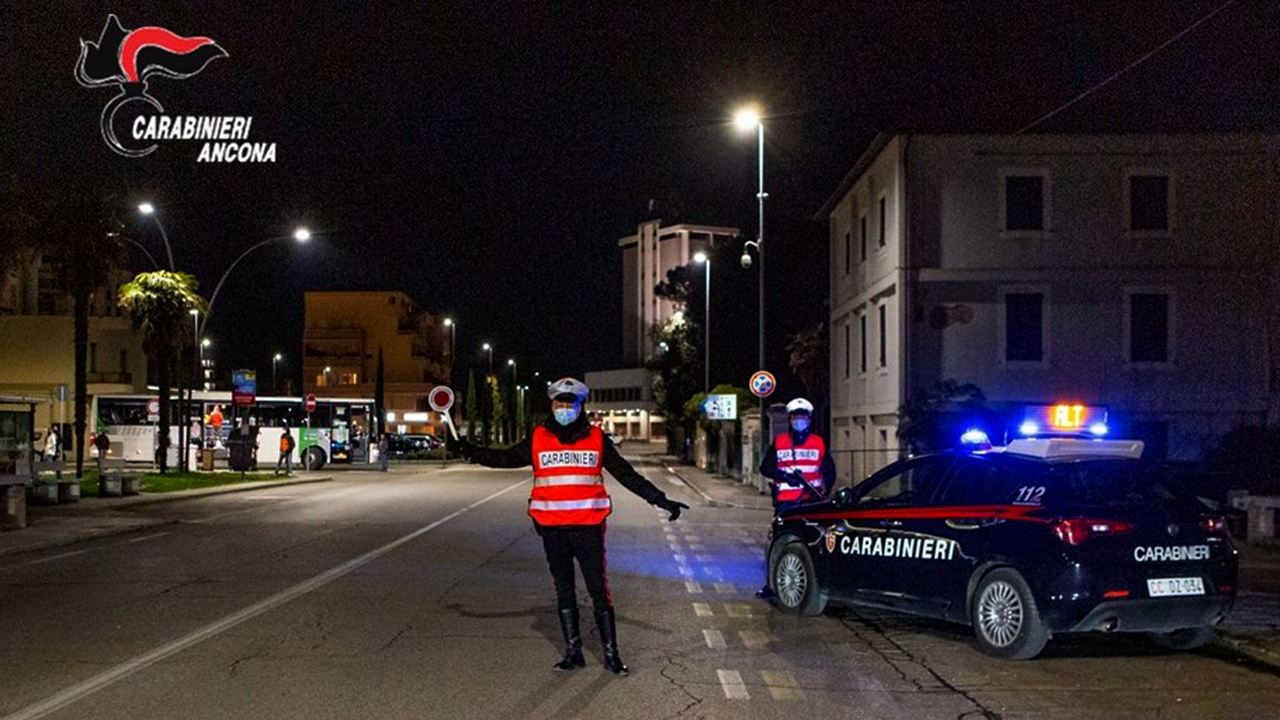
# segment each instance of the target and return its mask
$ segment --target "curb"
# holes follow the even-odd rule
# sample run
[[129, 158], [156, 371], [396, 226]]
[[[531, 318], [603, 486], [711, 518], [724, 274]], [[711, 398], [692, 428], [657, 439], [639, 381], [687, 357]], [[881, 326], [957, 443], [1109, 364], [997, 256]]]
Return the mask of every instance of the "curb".
[[190, 490], [177, 491], [166, 493], [156, 493], [145, 496], [139, 496], [123, 502], [114, 502], [103, 508], [108, 509], [128, 508], [146, 505], [187, 500], [219, 495], [247, 492], [264, 489], [309, 484], [332, 481], [332, 476], [326, 475], [313, 477], [284, 480], [258, 481]]
[[1243, 656], [1276, 670], [1280, 670], [1280, 654], [1256, 643], [1246, 635], [1242, 635], [1219, 629], [1215, 634], [1211, 646], [1232, 653]]

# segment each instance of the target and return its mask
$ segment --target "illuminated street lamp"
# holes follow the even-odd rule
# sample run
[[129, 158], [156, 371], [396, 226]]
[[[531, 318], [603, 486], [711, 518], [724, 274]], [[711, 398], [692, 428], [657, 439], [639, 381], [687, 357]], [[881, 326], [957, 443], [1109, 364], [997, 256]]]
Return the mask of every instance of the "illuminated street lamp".
[[481, 349], [488, 352], [489, 370], [489, 375], [493, 375], [493, 349], [490, 343], [485, 342]]
[[283, 357], [281, 353], [276, 353], [272, 359], [272, 375], [273, 379], [272, 386], [273, 392], [278, 395], [279, 394], [277, 378], [277, 364]]
[[[759, 112], [753, 108], [744, 108], [735, 115], [735, 125], [744, 132], [756, 131], [758, 143], [758, 190], [757, 194], [759, 211], [758, 232], [756, 241], [752, 242], [748, 241], [747, 245], [755, 245], [759, 261], [759, 314], [758, 370], [766, 370], [765, 343], [765, 270], [764, 232], [764, 202], [767, 195], [764, 191], [764, 128]], [[762, 398], [760, 406], [761, 455], [767, 444], [767, 430], [766, 405]], [[743, 265], [749, 267], [750, 259], [744, 248]]]
[[164, 228], [158, 217], [155, 213], [155, 208], [153, 204], [149, 202], [141, 202], [137, 208], [140, 213], [153, 219], [160, 232], [165, 245], [171, 271], [176, 271], [173, 253]]
[[508, 359], [507, 364], [512, 368], [513, 380], [513, 385], [517, 380], [517, 362], [513, 359]]
[[450, 338], [449, 351], [450, 365], [448, 374], [450, 388], [453, 384], [454, 349], [455, 343], [456, 322], [449, 318], [444, 318], [444, 325], [449, 328]]
[[705, 252], [699, 252], [694, 255], [695, 262], [705, 265], [704, 282], [705, 303], [704, 312], [704, 394], [709, 392], [709, 361], [710, 333], [709, 326], [710, 304], [711, 261]]
[[326, 387], [330, 385], [329, 376], [331, 372], [331, 366], [325, 366], [323, 370], [323, 375], [324, 383], [323, 383]]

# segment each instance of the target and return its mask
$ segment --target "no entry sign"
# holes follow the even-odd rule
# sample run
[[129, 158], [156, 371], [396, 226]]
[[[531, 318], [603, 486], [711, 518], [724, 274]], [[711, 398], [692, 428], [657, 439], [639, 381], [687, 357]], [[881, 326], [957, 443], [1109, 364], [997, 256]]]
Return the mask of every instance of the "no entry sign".
[[316, 407], [316, 396], [308, 394], [305, 399], [305, 410], [309, 413], [314, 411]]

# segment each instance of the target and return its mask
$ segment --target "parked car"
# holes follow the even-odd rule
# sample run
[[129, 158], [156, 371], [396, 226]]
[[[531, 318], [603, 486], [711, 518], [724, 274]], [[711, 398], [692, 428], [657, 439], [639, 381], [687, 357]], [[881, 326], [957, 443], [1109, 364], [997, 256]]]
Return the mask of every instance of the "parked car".
[[411, 457], [416, 454], [424, 455], [441, 447], [442, 441], [432, 435], [422, 434], [393, 434], [388, 436], [389, 450], [392, 457]]
[[1237, 593], [1238, 560], [1223, 515], [1172, 483], [1157, 465], [1141, 463], [1142, 442], [1062, 439], [1016, 440], [1003, 449], [921, 455], [892, 463], [857, 486], [840, 490], [833, 499], [784, 511], [773, 521], [767, 573], [778, 609], [805, 615], [821, 613], [829, 597], [972, 625], [980, 650], [1006, 659], [1030, 659], [1056, 634], [1084, 632], [1143, 632], [1165, 649], [1189, 649], [1207, 644], [1232, 607]]

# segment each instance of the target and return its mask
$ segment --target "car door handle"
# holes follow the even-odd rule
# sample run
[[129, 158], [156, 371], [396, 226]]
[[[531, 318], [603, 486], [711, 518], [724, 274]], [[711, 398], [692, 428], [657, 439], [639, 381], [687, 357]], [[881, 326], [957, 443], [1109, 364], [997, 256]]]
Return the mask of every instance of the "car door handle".
[[1003, 518], [971, 518], [969, 519], [950, 519], [945, 521], [946, 525], [954, 529], [971, 530], [993, 526], [1004, 522]]
[[901, 520], [890, 519], [886, 519], [880, 521], [879, 525], [883, 527], [901, 527], [903, 523]]

